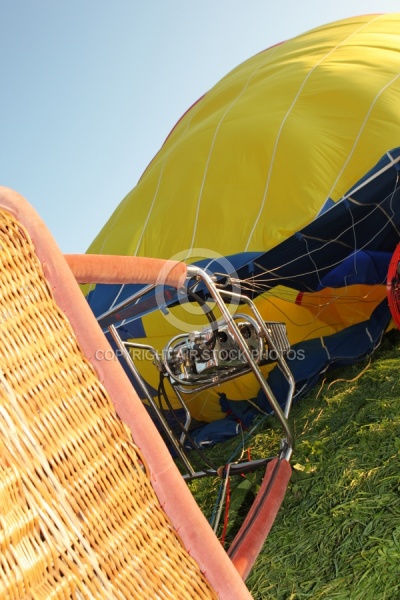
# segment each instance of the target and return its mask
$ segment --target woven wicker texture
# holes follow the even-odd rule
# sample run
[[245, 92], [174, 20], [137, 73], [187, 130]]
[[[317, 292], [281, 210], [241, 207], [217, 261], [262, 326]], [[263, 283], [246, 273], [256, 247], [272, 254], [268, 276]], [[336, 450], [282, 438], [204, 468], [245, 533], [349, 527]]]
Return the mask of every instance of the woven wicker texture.
[[144, 460], [135, 446], [129, 431], [118, 418], [91, 365], [82, 354], [70, 325], [55, 303], [27, 232], [5, 211], [0, 211], [0, 534], [0, 598], [41, 599], [91, 598], [148, 600], [152, 598], [197, 599], [216, 597], [194, 561], [188, 554], [161, 508], [148, 476]]

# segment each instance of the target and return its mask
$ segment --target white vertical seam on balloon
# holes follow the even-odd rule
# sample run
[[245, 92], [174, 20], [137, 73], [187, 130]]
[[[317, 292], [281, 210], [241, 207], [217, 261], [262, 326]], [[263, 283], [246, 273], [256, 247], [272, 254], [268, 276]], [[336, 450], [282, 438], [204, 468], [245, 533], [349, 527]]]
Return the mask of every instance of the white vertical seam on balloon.
[[237, 96], [230, 104], [222, 116], [215, 130], [211, 145], [207, 159], [202, 181], [200, 188], [197, 204], [192, 238], [187, 258], [189, 258], [194, 245], [195, 238], [196, 234], [201, 201], [211, 156], [219, 129], [226, 116], [246, 90], [251, 80], [262, 67], [270, 60], [272, 55], [276, 52], [276, 51], [279, 46], [278, 44], [268, 56], [266, 61], [265, 61], [254, 71], [250, 75], [241, 91]]
[[[162, 164], [155, 192], [148, 212], [145, 222], [143, 226], [142, 231], [133, 256], [136, 256], [139, 250], [140, 245], [142, 241], [148, 222], [156, 200], [164, 167], [167, 158], [166, 156]], [[109, 310], [114, 307], [122, 292], [124, 290], [125, 284], [121, 284], [121, 285], [109, 308]], [[121, 323], [123, 325], [125, 321]]]
[[400, 72], [395, 76], [390, 81], [386, 83], [376, 95], [371, 104], [367, 112], [358, 134], [355, 140], [352, 148], [342, 168], [336, 178], [328, 195], [328, 197], [331, 197], [332, 193], [350, 160], [353, 154], [361, 136], [372, 111], [380, 97], [386, 90], [389, 87], [400, 77]]
[[244, 250], [246, 252], [250, 244], [259, 220], [263, 211], [269, 188], [273, 165], [278, 145], [283, 128], [291, 112], [306, 84], [308, 80], [317, 67], [332, 54], [342, 45], [372, 22], [376, 20], [379, 17], [375, 17], [360, 27], [339, 43], [315, 64], [313, 68], [309, 71], [299, 89], [288, 110], [281, 123], [275, 142], [273, 150], [265, 188], [260, 208], [254, 223]]
[[141, 234], [134, 253], [134, 256], [136, 256], [138, 252], [143, 239], [146, 228], [153, 210], [160, 186], [161, 181], [167, 156], [163, 160], [160, 171], [156, 189], [149, 209], [145, 222], [143, 226]]

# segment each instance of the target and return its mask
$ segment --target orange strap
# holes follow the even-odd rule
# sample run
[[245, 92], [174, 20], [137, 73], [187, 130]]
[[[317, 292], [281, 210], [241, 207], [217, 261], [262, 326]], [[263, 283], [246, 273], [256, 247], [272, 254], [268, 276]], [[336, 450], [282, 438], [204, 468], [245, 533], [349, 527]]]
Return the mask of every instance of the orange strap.
[[110, 284], [162, 284], [178, 288], [183, 286], [186, 276], [187, 268], [185, 264], [177, 261], [149, 258], [125, 256], [81, 254], [65, 254], [65, 258], [78, 283], [83, 284], [95, 283]]

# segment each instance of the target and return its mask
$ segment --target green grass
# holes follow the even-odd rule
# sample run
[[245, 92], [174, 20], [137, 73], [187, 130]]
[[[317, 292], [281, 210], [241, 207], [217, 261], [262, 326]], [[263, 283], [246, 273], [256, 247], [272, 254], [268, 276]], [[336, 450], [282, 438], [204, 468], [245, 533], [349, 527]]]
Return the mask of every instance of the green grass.
[[[291, 418], [295, 431], [296, 445], [292, 460], [293, 475], [282, 506], [260, 554], [246, 582], [255, 600], [337, 600], [394, 600], [400, 596], [400, 334], [397, 330], [386, 335], [382, 344], [370, 360], [349, 367], [332, 370], [314, 391], [292, 408]], [[238, 525], [240, 511], [246, 510], [259, 483], [253, 474], [236, 489], [232, 489], [232, 503], [241, 505], [240, 509], [231, 511], [227, 540], [231, 539]], [[271, 419], [262, 424], [263, 430], [250, 438], [252, 456], [275, 454], [280, 435], [279, 427]], [[207, 516], [211, 514], [219, 484], [217, 480], [203, 479], [190, 484], [196, 499]], [[223, 462], [239, 444], [235, 441], [212, 449], [213, 459]]]

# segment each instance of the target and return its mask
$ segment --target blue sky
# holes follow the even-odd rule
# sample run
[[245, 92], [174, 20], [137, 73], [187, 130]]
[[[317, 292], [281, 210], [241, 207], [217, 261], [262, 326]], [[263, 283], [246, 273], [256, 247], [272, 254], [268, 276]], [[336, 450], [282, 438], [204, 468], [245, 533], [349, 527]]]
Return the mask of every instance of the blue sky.
[[228, 72], [246, 59], [272, 45], [328, 22], [360, 14], [400, 11], [398, 0], [337, 0], [331, 3], [314, 0], [200, 0], [112, 0], [0, 0], [1, 31], [0, 42], [0, 184], [15, 189], [34, 206], [48, 226], [63, 252], [84, 252], [122, 199], [132, 189], [176, 122], [190, 106]]

